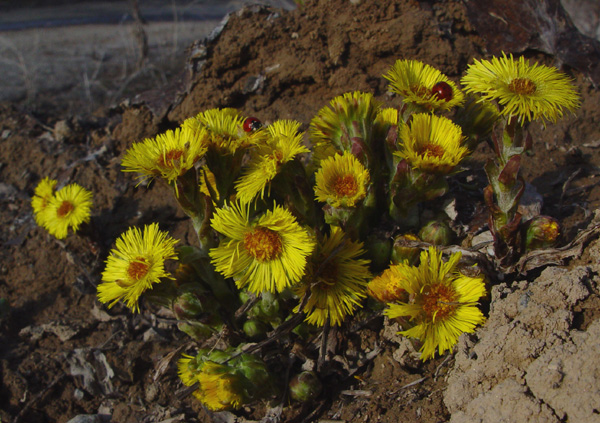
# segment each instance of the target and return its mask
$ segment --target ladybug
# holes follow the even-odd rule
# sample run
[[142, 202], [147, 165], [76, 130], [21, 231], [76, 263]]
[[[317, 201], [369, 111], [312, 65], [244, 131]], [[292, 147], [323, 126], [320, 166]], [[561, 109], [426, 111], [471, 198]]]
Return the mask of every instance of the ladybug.
[[243, 130], [246, 132], [251, 132], [255, 131], [259, 129], [263, 126], [260, 120], [254, 117], [249, 117], [244, 121], [243, 126]]
[[440, 100], [444, 100], [447, 102], [451, 100], [453, 95], [452, 87], [447, 83], [443, 81], [440, 81], [433, 86], [432, 91], [433, 96]]

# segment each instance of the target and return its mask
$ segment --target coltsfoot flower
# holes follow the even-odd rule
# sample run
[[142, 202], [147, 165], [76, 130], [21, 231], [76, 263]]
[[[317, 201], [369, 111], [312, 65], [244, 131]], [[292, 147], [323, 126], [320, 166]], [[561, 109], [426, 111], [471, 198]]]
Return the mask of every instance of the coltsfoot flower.
[[34, 219], [39, 226], [44, 226], [47, 220], [47, 216], [48, 206], [51, 200], [54, 196], [55, 188], [57, 184], [57, 181], [46, 177], [39, 182], [34, 191], [34, 195], [31, 202], [32, 208], [34, 212]]
[[370, 260], [358, 258], [365, 253], [362, 243], [351, 241], [340, 228], [333, 226], [329, 236], [325, 236], [323, 241], [319, 243], [305, 277], [300, 285], [296, 289], [297, 295], [301, 298], [308, 296], [302, 311], [307, 314], [306, 321], [312, 325], [324, 326], [328, 318], [332, 325], [340, 325], [346, 315], [352, 315], [355, 309], [361, 306], [361, 302], [366, 296], [367, 283], [371, 276], [369, 269]]
[[34, 198], [32, 200], [32, 205], [36, 222], [47, 230], [52, 235], [59, 239], [63, 239], [67, 237], [70, 227], [75, 233], [82, 223], [89, 222], [92, 204], [92, 193], [79, 185], [74, 183], [66, 186], [53, 193], [57, 181], [46, 178], [36, 187]]
[[158, 135], [154, 138], [149, 138], [141, 142], [134, 143], [127, 151], [122, 161], [123, 171], [139, 173], [140, 182], [162, 176], [168, 183], [173, 183], [177, 178], [193, 168], [196, 162], [203, 156], [207, 149], [206, 140], [208, 135], [206, 131], [202, 129], [194, 130], [190, 128], [177, 128]]
[[160, 231], [157, 223], [144, 226], [143, 230], [133, 227], [128, 229], [116, 242], [116, 247], [112, 249], [106, 261], [106, 266], [102, 276], [102, 282], [98, 287], [98, 297], [100, 302], [109, 304], [109, 308], [120, 300], [124, 301], [127, 307], [135, 311], [139, 311], [138, 298], [147, 290], [152, 289], [153, 284], [160, 282], [161, 278], [172, 278], [171, 274], [165, 269], [165, 259], [177, 259], [174, 246], [178, 241], [172, 238], [165, 231]]
[[349, 152], [344, 152], [344, 155], [336, 154], [321, 162], [321, 167], [316, 174], [315, 194], [318, 201], [325, 202], [336, 208], [344, 207], [349, 208], [355, 207], [359, 202], [365, 198], [370, 180], [370, 175], [368, 170]]
[[447, 118], [425, 113], [413, 114], [410, 124], [402, 126], [400, 136], [404, 145], [394, 154], [408, 161], [411, 167], [429, 173], [445, 175], [451, 173], [460, 162], [469, 154], [469, 150], [463, 145], [464, 138], [460, 127]]
[[315, 242], [306, 229], [299, 225], [294, 216], [286, 209], [280, 206], [276, 206], [254, 220], [250, 220], [248, 206], [236, 203], [216, 211], [211, 223], [213, 229], [225, 235], [219, 246], [210, 250], [209, 254], [217, 271], [227, 277], [233, 277], [239, 289], [246, 288], [251, 292], [258, 294], [264, 291], [273, 292], [280, 292], [298, 282], [304, 274], [307, 260], [314, 248]]
[[273, 123], [266, 128], [267, 136], [265, 142], [257, 144], [252, 158], [249, 165], [236, 183], [237, 197], [241, 203], [247, 203], [251, 201], [259, 194], [263, 198], [265, 189], [285, 164], [294, 159], [298, 154], [310, 152], [302, 143], [302, 133], [297, 132], [301, 123], [290, 120], [281, 120]]
[[367, 287], [368, 294], [376, 300], [382, 303], [390, 303], [398, 301], [408, 301], [408, 295], [401, 282], [404, 277], [402, 270], [405, 266], [392, 265], [380, 275], [372, 279], [369, 283]]
[[397, 265], [397, 272], [403, 276], [399, 280], [401, 288], [405, 289], [409, 296], [409, 300], [390, 304], [385, 313], [389, 318], [406, 317], [416, 326], [398, 333], [405, 336], [422, 340], [421, 357], [423, 361], [433, 357], [436, 351], [440, 354], [454, 347], [461, 333], [472, 333], [476, 326], [484, 322], [485, 318], [477, 306], [477, 301], [486, 294], [484, 277], [469, 277], [455, 270], [462, 254], [456, 253], [451, 256], [448, 262], [443, 263], [441, 253], [431, 246], [428, 251], [421, 252], [419, 267], [414, 267], [404, 263]]
[[322, 108], [312, 120], [310, 124], [310, 139], [313, 145], [313, 158], [317, 163], [324, 159], [333, 155], [337, 152], [341, 153], [347, 151], [354, 153], [357, 157], [371, 154], [372, 146], [375, 141], [373, 138], [376, 121], [380, 108], [380, 103], [374, 99], [372, 94], [356, 91], [343, 94], [332, 99], [329, 105]]
[[469, 67], [461, 82], [466, 88], [467, 92], [481, 94], [483, 100], [496, 100], [501, 107], [501, 114], [510, 117], [514, 116], [521, 122], [541, 119], [555, 122], [562, 117], [564, 110], [574, 111], [579, 107], [580, 99], [569, 78], [555, 68], [537, 64], [530, 65], [528, 60], [521, 56], [518, 60], [503, 53], [503, 57], [494, 57], [490, 60], [476, 60]]
[[391, 91], [396, 93], [402, 96], [405, 103], [411, 103], [422, 107], [428, 110], [448, 110], [461, 104], [464, 100], [464, 96], [453, 81], [449, 80], [443, 73], [433, 67], [416, 60], [398, 60], [389, 70], [387, 74], [383, 75], [390, 83]]

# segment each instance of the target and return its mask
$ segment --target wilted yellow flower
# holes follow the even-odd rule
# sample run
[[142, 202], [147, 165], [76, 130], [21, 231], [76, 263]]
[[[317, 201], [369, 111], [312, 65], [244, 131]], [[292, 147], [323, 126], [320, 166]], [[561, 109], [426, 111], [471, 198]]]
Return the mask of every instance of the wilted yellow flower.
[[400, 135], [403, 143], [399, 151], [393, 154], [405, 159], [412, 167], [428, 173], [441, 174], [449, 174], [470, 151], [462, 145], [464, 138], [460, 127], [448, 119], [427, 113], [413, 114], [409, 124], [402, 127]]
[[324, 237], [323, 241], [319, 243], [308, 268], [307, 274], [300, 285], [295, 290], [300, 299], [308, 296], [302, 311], [307, 314], [306, 321], [311, 324], [322, 327], [329, 318], [332, 325], [339, 325], [347, 315], [351, 315], [365, 297], [367, 282], [370, 277], [369, 266], [370, 260], [357, 258], [365, 253], [362, 243], [351, 241], [339, 227], [332, 227], [330, 235]]
[[193, 168], [195, 164], [206, 152], [207, 132], [203, 130], [193, 130], [189, 128], [178, 128], [158, 135], [154, 138], [150, 138], [133, 144], [127, 151], [122, 161], [123, 172], [136, 172], [140, 174], [140, 180], [144, 181], [159, 176], [163, 178], [169, 183], [173, 183], [177, 178]]
[[233, 277], [240, 289], [245, 288], [254, 293], [258, 294], [264, 291], [273, 292], [280, 292], [298, 282], [304, 274], [308, 255], [313, 251], [315, 243], [307, 231], [298, 224], [295, 217], [287, 210], [280, 206], [276, 206], [256, 219], [250, 220], [248, 206], [237, 203], [216, 211], [211, 223], [213, 228], [225, 236], [218, 247], [210, 250], [209, 254], [217, 271], [227, 277]]
[[103, 303], [110, 303], [109, 308], [122, 299], [128, 307], [134, 311], [139, 311], [138, 301], [143, 292], [152, 288], [152, 284], [159, 283], [161, 278], [173, 278], [165, 268], [165, 259], [176, 259], [174, 246], [178, 241], [172, 238], [165, 231], [160, 231], [157, 223], [144, 226], [143, 231], [134, 227], [128, 229], [116, 242], [116, 248], [112, 249], [106, 261], [106, 266], [102, 276], [102, 282], [97, 288], [99, 300]]
[[[80, 224], [89, 222], [92, 203], [92, 193], [79, 185], [74, 183], [66, 186], [56, 192], [50, 199], [46, 207], [42, 212], [42, 226], [52, 235], [59, 239], [64, 239], [68, 234], [69, 227], [74, 231], [78, 231]], [[49, 186], [43, 189], [49, 188]]]
[[404, 276], [401, 270], [404, 266], [392, 265], [381, 274], [370, 281], [367, 287], [368, 294], [379, 302], [386, 303], [408, 300], [408, 295], [401, 282]]
[[452, 348], [461, 334], [473, 332], [476, 326], [484, 322], [485, 318], [477, 306], [477, 301], [486, 294], [485, 286], [483, 277], [469, 277], [455, 270], [462, 254], [456, 253], [451, 256], [448, 262], [443, 263], [441, 253], [431, 246], [428, 251], [421, 252], [419, 267], [414, 267], [404, 263], [397, 265], [397, 272], [402, 275], [400, 285], [409, 295], [408, 301], [391, 304], [384, 312], [389, 318], [408, 317], [416, 326], [399, 333], [405, 336], [422, 340], [421, 357], [424, 361], [433, 357], [437, 349], [440, 354]]
[[236, 183], [237, 199], [242, 203], [247, 203], [251, 201], [260, 193], [262, 199], [266, 187], [279, 172], [282, 166], [295, 158], [298, 154], [310, 152], [302, 143], [302, 133], [297, 132], [301, 123], [290, 120], [279, 120], [270, 125], [266, 129], [267, 136], [264, 142], [258, 143], [249, 165]]
[[39, 226], [44, 226], [47, 220], [47, 212], [50, 201], [54, 196], [54, 191], [58, 181], [46, 177], [41, 180], [34, 190], [34, 195], [31, 202], [32, 208], [34, 212], [34, 219]]
[[366, 195], [370, 180], [369, 172], [350, 152], [344, 152], [344, 155], [337, 154], [321, 162], [321, 167], [318, 171], [315, 177], [316, 182], [315, 189], [316, 199], [322, 202], [326, 202], [332, 206], [337, 208], [342, 207], [355, 207], [357, 203], [364, 199]]
[[521, 122], [540, 119], [555, 122], [563, 116], [563, 108], [572, 112], [579, 107], [580, 99], [569, 78], [555, 68], [537, 64], [530, 65], [528, 60], [521, 56], [518, 60], [503, 53], [503, 57], [493, 57], [491, 61], [485, 60], [480, 61], [476, 60], [469, 67], [461, 82], [468, 92], [481, 94], [483, 100], [496, 100], [502, 107], [501, 113], [506, 116], [515, 117]]
[[405, 103], [412, 103], [422, 107], [428, 110], [448, 110], [463, 103], [464, 97], [463, 93], [459, 90], [454, 82], [450, 80], [438, 70], [433, 67], [416, 60], [397, 60], [384, 77], [390, 81], [390, 87], [392, 91], [402, 96]]

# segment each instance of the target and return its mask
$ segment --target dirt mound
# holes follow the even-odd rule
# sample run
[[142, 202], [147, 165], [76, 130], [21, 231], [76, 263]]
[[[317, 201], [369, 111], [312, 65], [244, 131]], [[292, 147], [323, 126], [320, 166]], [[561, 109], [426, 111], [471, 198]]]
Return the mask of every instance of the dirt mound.
[[[387, 104], [398, 105], [381, 75], [398, 59], [418, 59], [436, 67], [457, 82], [471, 60], [486, 55], [486, 43], [468, 18], [464, 3], [457, 1], [367, 1], [320, 0], [290, 12], [252, 5], [230, 15], [216, 38], [190, 46], [188, 66], [180, 83], [160, 92], [145, 92], [121, 106], [55, 122], [4, 105], [0, 110], [0, 198], [2, 265], [0, 269], [0, 298], [7, 298], [11, 309], [0, 322], [3, 347], [1, 353], [0, 419], [7, 422], [65, 422], [78, 415], [91, 414], [100, 421], [128, 422], [185, 421], [233, 421], [229, 415], [211, 416], [192, 398], [178, 399], [174, 393], [180, 388], [171, 351], [190, 347], [189, 338], [176, 330], [172, 317], [157, 315], [152, 308], [137, 316], [119, 305], [108, 311], [96, 302], [95, 287], [111, 244], [127, 227], [157, 221], [183, 243], [194, 244], [194, 232], [162, 183], [136, 188], [134, 179], [120, 171], [120, 158], [131, 143], [173, 127], [201, 111], [213, 107], [234, 107], [268, 122], [284, 118], [307, 123], [334, 96], [353, 90], [368, 91]], [[542, 324], [536, 320], [523, 322], [532, 337], [545, 345], [526, 361], [521, 361], [484, 387], [460, 374], [481, 365], [484, 356], [473, 358], [471, 352], [485, 347], [502, 307], [518, 307], [524, 294], [538, 307], [550, 295], [543, 282], [532, 276], [525, 282], [506, 283], [495, 288], [493, 302], [503, 294], [508, 302], [492, 306], [489, 323], [472, 340], [462, 339], [456, 361], [446, 356], [423, 364], [393, 355], [399, 346], [382, 332], [382, 319], [373, 320], [362, 330], [339, 341], [337, 366], [354, 369], [350, 378], [333, 377], [325, 383], [327, 395], [311, 406], [291, 405], [284, 410], [283, 421], [296, 422], [323, 419], [352, 422], [447, 421], [453, 412], [452, 421], [492, 421], [473, 412], [467, 417], [468, 404], [488, 407], [483, 401], [504, 386], [507, 398], [523, 399], [523, 410], [543, 411], [553, 418], [576, 417], [560, 389], [574, 389], [569, 381], [587, 369], [562, 366], [565, 383], [553, 394], [542, 376], [554, 355], [579, 353], [557, 350], [558, 345], [541, 339], [546, 332], [529, 330]], [[583, 97], [579, 113], [550, 126], [532, 125], [535, 147], [524, 163], [524, 176], [546, 200], [542, 212], [560, 219], [567, 239], [591, 221], [591, 212], [600, 206], [600, 190], [597, 185], [600, 141], [600, 94], [586, 76], [567, 67]], [[76, 182], [94, 191], [94, 211], [91, 223], [78, 235], [59, 242], [34, 224], [29, 203], [35, 186], [45, 175], [59, 180], [59, 184]], [[563, 292], [571, 317], [562, 316], [566, 342], [584, 352], [591, 348], [599, 306], [596, 294], [573, 295]], [[468, 165], [480, 176], [483, 162], [490, 154], [488, 146], [481, 145]], [[564, 283], [572, 278], [582, 284], [587, 264], [571, 271], [555, 269]], [[266, 411], [263, 403], [241, 410], [247, 420], [260, 420]], [[558, 65], [552, 56], [530, 49], [525, 56], [544, 63]], [[447, 370], [453, 369], [450, 384], [464, 387], [464, 392], [445, 394]], [[483, 198], [473, 197], [475, 202], [464, 219], [473, 219], [475, 211], [483, 208]], [[586, 315], [592, 321], [582, 328], [577, 317]], [[370, 359], [345, 362], [346, 357], [360, 357], [363, 353]], [[509, 417], [527, 422], [526, 415]]]

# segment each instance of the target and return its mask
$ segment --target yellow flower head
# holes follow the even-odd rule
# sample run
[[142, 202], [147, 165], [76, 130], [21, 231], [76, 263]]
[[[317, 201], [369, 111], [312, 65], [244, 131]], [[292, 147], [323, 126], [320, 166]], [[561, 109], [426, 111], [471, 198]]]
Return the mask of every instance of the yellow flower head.
[[68, 234], [68, 229], [71, 228], [74, 232], [78, 230], [81, 224], [89, 222], [92, 203], [92, 193], [79, 185], [74, 183], [66, 186], [56, 192], [47, 204], [47, 206], [42, 213], [42, 224], [49, 233], [59, 239], [64, 239]]
[[399, 283], [409, 296], [409, 301], [390, 304], [385, 313], [389, 318], [408, 317], [416, 326], [399, 333], [405, 336], [422, 340], [421, 357], [423, 361], [433, 357], [437, 349], [440, 354], [452, 348], [462, 333], [472, 333], [476, 326], [484, 322], [485, 318], [477, 306], [477, 301], [486, 294], [485, 286], [483, 277], [468, 277], [455, 270], [462, 254], [456, 253], [451, 256], [448, 262], [443, 263], [441, 253], [432, 247], [421, 253], [420, 263], [418, 267], [410, 266], [405, 263], [397, 265], [399, 273], [403, 276]]
[[165, 259], [176, 259], [174, 246], [178, 241], [170, 237], [166, 232], [160, 231], [157, 223], [152, 224], [144, 226], [143, 231], [134, 227], [128, 229], [116, 242], [116, 248], [112, 249], [110, 254], [106, 261], [106, 266], [102, 276], [102, 282], [98, 287], [98, 297], [100, 302], [109, 303], [109, 308], [122, 299], [128, 307], [134, 311], [139, 311], [138, 301], [143, 292], [152, 288], [152, 284], [159, 283], [161, 278], [172, 278], [165, 268]]
[[337, 154], [321, 162], [321, 167], [316, 175], [315, 193], [317, 201], [326, 202], [336, 208], [345, 207], [349, 208], [354, 207], [366, 196], [370, 180], [369, 172], [350, 152], [344, 152], [344, 155]]
[[273, 292], [280, 292], [298, 282], [304, 274], [307, 258], [314, 249], [314, 241], [307, 231], [298, 224], [295, 218], [289, 211], [280, 206], [266, 212], [256, 219], [250, 220], [248, 206], [237, 203], [216, 211], [211, 223], [213, 228], [225, 236], [218, 247], [210, 250], [209, 254], [217, 271], [227, 277], [233, 277], [240, 289], [245, 288], [254, 293], [258, 294], [264, 291]]
[[127, 151], [122, 161], [123, 172], [136, 172], [140, 174], [140, 182], [159, 176], [163, 178], [169, 183], [173, 183], [177, 178], [193, 168], [195, 163], [200, 160], [206, 151], [206, 139], [207, 135], [205, 131], [195, 131], [188, 128], [178, 128], [158, 135], [154, 138], [135, 143]]
[[427, 113], [413, 114], [410, 123], [402, 127], [400, 135], [403, 142], [401, 149], [393, 154], [405, 159], [412, 167], [428, 173], [447, 174], [451, 172], [470, 151], [462, 145], [464, 138], [460, 127], [448, 119]]
[[221, 109], [215, 108], [201, 112], [196, 116], [184, 121], [181, 128], [187, 128], [198, 131], [203, 129], [207, 131], [209, 135], [208, 139], [210, 145], [218, 150], [231, 155], [241, 148], [245, 148], [254, 144], [264, 136], [264, 131], [260, 130], [249, 133], [244, 132], [243, 128], [244, 118], [236, 109], [230, 108], [225, 108]]
[[325, 236], [322, 242], [318, 245], [306, 275], [302, 282], [296, 289], [297, 295], [301, 298], [308, 296], [302, 311], [307, 314], [306, 322], [319, 326], [323, 326], [328, 318], [333, 325], [339, 325], [347, 315], [352, 315], [355, 309], [361, 305], [361, 301], [366, 297], [366, 290], [367, 282], [371, 275], [368, 268], [370, 260], [357, 258], [364, 254], [363, 244], [359, 242], [354, 242], [347, 238], [342, 230], [338, 227], [332, 227], [330, 237]]
[[383, 77], [390, 81], [390, 87], [392, 91], [402, 96], [404, 103], [411, 103], [423, 107], [428, 110], [448, 110], [463, 103], [464, 97], [463, 93], [459, 90], [454, 82], [450, 80], [438, 70], [428, 65], [416, 60], [398, 60]]
[[41, 180], [34, 190], [34, 195], [31, 202], [32, 208], [34, 212], [34, 216], [36, 223], [40, 226], [46, 226], [48, 206], [54, 195], [55, 188], [57, 184], [57, 181], [46, 177]]
[[379, 302], [388, 303], [399, 301], [408, 301], [408, 294], [402, 286], [401, 280], [405, 277], [402, 273], [403, 266], [392, 265], [379, 276], [373, 278], [367, 287], [368, 294]]
[[480, 93], [483, 100], [496, 100], [502, 109], [501, 113], [506, 116], [515, 117], [521, 122], [541, 119], [555, 122], [563, 116], [563, 109], [573, 112], [579, 107], [580, 99], [569, 78], [555, 68], [537, 64], [530, 65], [528, 60], [522, 57], [515, 61], [512, 55], [500, 57], [493, 57], [491, 61], [485, 60], [477, 61], [469, 67], [461, 82], [466, 87], [466, 91], [472, 93]]
[[237, 409], [246, 402], [246, 396], [243, 389], [243, 378], [226, 365], [217, 363], [209, 360], [199, 362], [195, 358], [184, 354], [178, 362], [178, 370], [179, 376], [185, 386], [191, 386], [197, 382], [200, 387], [192, 394], [199, 400], [209, 409], [213, 411], [220, 411], [232, 409]]
[[297, 132], [301, 123], [290, 120], [279, 120], [268, 126], [266, 130], [267, 134], [265, 141], [258, 144], [249, 165], [236, 183], [237, 197], [241, 203], [250, 203], [259, 193], [263, 199], [265, 188], [279, 172], [282, 166], [295, 158], [298, 154], [310, 152], [302, 143], [302, 133]]
[[[349, 151], [356, 152], [357, 148], [368, 148], [374, 143], [373, 136], [373, 128], [381, 105], [373, 98], [372, 94], [356, 91], [346, 93], [331, 100], [330, 104], [322, 108], [311, 121], [309, 133], [311, 142], [314, 146], [313, 151], [314, 158], [317, 163], [338, 152]], [[355, 144], [357, 140], [361, 140], [359, 144]]]

